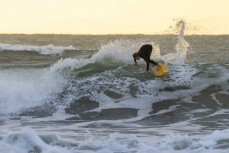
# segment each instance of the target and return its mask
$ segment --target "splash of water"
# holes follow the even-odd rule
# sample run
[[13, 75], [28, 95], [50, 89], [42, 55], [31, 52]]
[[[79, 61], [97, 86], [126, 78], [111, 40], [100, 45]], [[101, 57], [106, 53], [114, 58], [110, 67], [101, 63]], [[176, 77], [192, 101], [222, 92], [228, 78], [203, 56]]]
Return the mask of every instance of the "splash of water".
[[[117, 40], [113, 42], [103, 46], [101, 46], [101, 48], [98, 53], [94, 54], [91, 59], [96, 62], [102, 63], [104, 62], [107, 64], [111, 62], [112, 63], [121, 63], [128, 64], [134, 62], [132, 54], [138, 51], [142, 45], [147, 44], [151, 44], [153, 47], [153, 51], [151, 55], [153, 59], [154, 58], [160, 56], [160, 50], [159, 46], [155, 43], [151, 41], [140, 41], [126, 40], [120, 39], [122, 40]], [[142, 61], [143, 63], [143, 60]]]
[[185, 25], [185, 21], [183, 20], [179, 20], [176, 24], [176, 28], [178, 32], [178, 36], [177, 43], [175, 47], [175, 51], [177, 52], [173, 53], [170, 53], [162, 56], [161, 58], [164, 62], [174, 64], [179, 64], [177, 65], [184, 64], [185, 62], [185, 58], [186, 60], [187, 53], [189, 49], [189, 44], [184, 38]]
[[185, 22], [182, 20], [180, 20], [177, 24], [176, 26], [180, 29], [179, 32], [178, 39], [178, 43], [177, 43], [175, 48], [177, 52], [177, 54], [181, 54], [179, 55], [184, 59], [186, 59], [187, 51], [188, 53], [189, 44], [184, 38]]

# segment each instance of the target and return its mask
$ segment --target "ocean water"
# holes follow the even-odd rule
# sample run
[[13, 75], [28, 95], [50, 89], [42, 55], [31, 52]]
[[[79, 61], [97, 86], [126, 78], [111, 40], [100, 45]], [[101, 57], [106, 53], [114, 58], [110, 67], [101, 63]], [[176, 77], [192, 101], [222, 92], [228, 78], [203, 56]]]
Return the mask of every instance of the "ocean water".
[[[0, 153], [7, 153], [117, 153], [171, 153], [175, 152], [186, 153], [229, 153], [229, 35], [203, 35], [185, 36], [182, 22], [177, 35], [19, 35], [0, 34]], [[166, 63], [170, 68], [170, 72], [159, 79], [150, 73], [144, 74], [147, 65], [141, 60], [138, 66], [134, 66], [132, 54], [137, 51], [145, 42], [153, 45], [152, 59]]]

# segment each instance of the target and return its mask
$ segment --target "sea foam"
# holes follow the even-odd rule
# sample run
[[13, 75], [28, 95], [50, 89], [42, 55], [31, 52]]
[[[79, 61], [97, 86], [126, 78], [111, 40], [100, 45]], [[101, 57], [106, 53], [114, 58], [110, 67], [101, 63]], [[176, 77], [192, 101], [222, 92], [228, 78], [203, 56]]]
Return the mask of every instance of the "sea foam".
[[229, 130], [224, 130], [220, 131], [216, 130], [211, 133], [197, 136], [181, 134], [170, 133], [169, 135], [163, 137], [155, 136], [149, 137], [151, 138], [139, 137], [134, 134], [129, 134], [127, 135], [116, 132], [103, 136], [96, 135], [89, 131], [85, 131], [85, 134], [81, 136], [81, 139], [68, 141], [54, 135], [40, 136], [35, 130], [28, 128], [21, 131], [15, 132], [10, 132], [6, 134], [1, 134], [0, 146], [2, 152], [17, 152], [21, 153], [30, 152], [40, 152], [49, 153], [53, 152], [60, 153], [58, 152], [69, 153], [79, 152], [84, 153], [91, 153], [96, 152], [100, 153], [127, 152], [151, 153], [153, 152], [168, 153], [166, 152], [174, 153], [178, 152], [183, 153], [206, 153], [210, 152], [225, 153], [229, 151], [229, 150], [224, 148], [229, 144], [227, 142], [229, 138]]

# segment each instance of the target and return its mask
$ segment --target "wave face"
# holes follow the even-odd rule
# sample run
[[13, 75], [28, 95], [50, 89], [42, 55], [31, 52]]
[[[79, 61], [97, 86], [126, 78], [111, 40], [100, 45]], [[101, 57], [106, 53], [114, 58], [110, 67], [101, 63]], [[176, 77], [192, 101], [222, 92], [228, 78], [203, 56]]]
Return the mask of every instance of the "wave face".
[[[39, 47], [36, 51], [32, 48], [19, 50], [21, 46], [15, 45], [16, 49], [8, 48], [1, 50], [0, 63], [0, 147], [3, 152], [106, 152], [141, 152], [145, 153], [158, 152], [180, 152], [184, 153], [195, 152], [228, 152], [228, 141], [229, 137], [228, 126], [229, 73], [228, 56], [224, 53], [228, 51], [228, 44], [222, 42], [228, 42], [229, 36], [210, 36], [202, 38], [196, 36], [184, 37], [185, 22], [179, 22], [179, 36], [138, 36], [109, 36], [87, 36], [79, 42], [72, 44], [73, 48], [63, 48], [59, 51], [58, 45], [52, 46], [53, 51], [44, 52], [40, 51], [45, 45], [35, 43], [31, 45]], [[157, 61], [166, 63], [171, 70], [168, 74], [160, 78], [155, 77], [151, 72], [145, 74], [146, 63], [141, 59], [138, 66], [134, 66], [132, 54], [137, 51], [145, 42], [153, 45], [154, 51], [151, 58]], [[70, 46], [66, 41], [66, 37], [60, 36], [63, 41], [59, 46]], [[85, 43], [89, 39], [92, 43], [89, 47], [85, 47]], [[202, 50], [195, 51], [199, 46], [203, 46], [209, 42]], [[106, 43], [99, 46], [93, 44], [99, 44], [104, 39]]]
[[[147, 118], [155, 114], [164, 114], [178, 110], [187, 115], [184, 108], [187, 103], [190, 103], [191, 115], [195, 115], [191, 111], [206, 115], [213, 112], [208, 110], [214, 109], [214, 111], [227, 105], [227, 102], [223, 99], [228, 98], [228, 64], [213, 64], [205, 63], [196, 65], [184, 64], [186, 56], [180, 56], [180, 50], [162, 56], [159, 49], [157, 56], [152, 56], [157, 60], [162, 61], [168, 64], [170, 68], [169, 74], [161, 78], [155, 78], [152, 73], [144, 74], [145, 66], [144, 61], [140, 61], [139, 67], [133, 66], [132, 53], [140, 48], [141, 45], [148, 42], [143, 42], [139, 43], [135, 41], [125, 40], [118, 40], [101, 47], [98, 52], [87, 58], [69, 58], [61, 59], [48, 67], [36, 68], [21, 67], [11, 68], [5, 68], [0, 71], [0, 96], [1, 114], [6, 115], [34, 116], [39, 117], [43, 116], [68, 115], [76, 115], [79, 119], [88, 120], [113, 119], [121, 119], [125, 118], [135, 121], [139, 121]], [[151, 42], [155, 49], [158, 47], [156, 43]], [[181, 117], [181, 120], [186, 119], [186, 117]], [[111, 118], [110, 114], [114, 114]], [[205, 102], [205, 99], [210, 102]], [[205, 107], [201, 106], [202, 103]]]

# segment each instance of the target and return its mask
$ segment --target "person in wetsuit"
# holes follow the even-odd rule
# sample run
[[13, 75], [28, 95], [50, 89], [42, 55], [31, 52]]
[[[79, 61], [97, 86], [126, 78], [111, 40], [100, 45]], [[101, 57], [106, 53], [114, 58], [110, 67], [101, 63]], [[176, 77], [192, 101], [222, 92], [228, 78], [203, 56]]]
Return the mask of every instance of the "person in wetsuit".
[[150, 70], [149, 69], [149, 65], [150, 63], [157, 66], [159, 70], [161, 67], [157, 62], [156, 62], [150, 59], [151, 53], [153, 48], [151, 44], [146, 44], [142, 46], [139, 50], [139, 51], [133, 54], [134, 59], [135, 63], [136, 66], [137, 64], [137, 60], [140, 60], [138, 59], [143, 58], [145, 61], [147, 65], [147, 67], [146, 71]]

